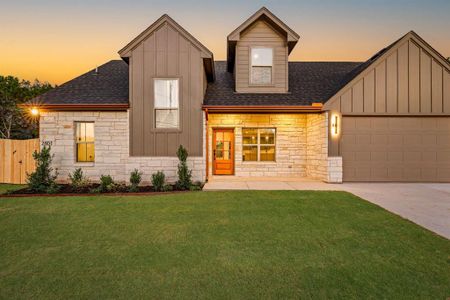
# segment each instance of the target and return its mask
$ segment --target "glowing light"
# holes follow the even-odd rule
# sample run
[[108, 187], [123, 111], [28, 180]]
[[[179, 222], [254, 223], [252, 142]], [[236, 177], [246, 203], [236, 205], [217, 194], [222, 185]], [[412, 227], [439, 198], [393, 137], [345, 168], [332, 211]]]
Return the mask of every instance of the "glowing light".
[[335, 136], [338, 135], [339, 131], [338, 125], [339, 123], [339, 116], [337, 115], [333, 115], [331, 119], [331, 134]]
[[38, 108], [34, 107], [32, 108], [31, 108], [30, 112], [32, 116], [37, 116], [39, 115], [39, 111]]

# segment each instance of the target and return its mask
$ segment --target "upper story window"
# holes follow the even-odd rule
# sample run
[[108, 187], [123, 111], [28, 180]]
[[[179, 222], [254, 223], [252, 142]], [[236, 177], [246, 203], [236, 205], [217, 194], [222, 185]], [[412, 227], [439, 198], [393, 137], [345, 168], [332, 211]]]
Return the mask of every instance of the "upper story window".
[[79, 162], [94, 162], [95, 155], [95, 151], [94, 142], [95, 142], [94, 135], [94, 122], [76, 122], [76, 154], [77, 152], [76, 161]]
[[251, 84], [271, 84], [272, 82], [273, 55], [273, 48], [251, 48]]
[[155, 114], [155, 128], [161, 129], [173, 129], [179, 128], [179, 79], [154, 79], [154, 96], [155, 102], [154, 106]]

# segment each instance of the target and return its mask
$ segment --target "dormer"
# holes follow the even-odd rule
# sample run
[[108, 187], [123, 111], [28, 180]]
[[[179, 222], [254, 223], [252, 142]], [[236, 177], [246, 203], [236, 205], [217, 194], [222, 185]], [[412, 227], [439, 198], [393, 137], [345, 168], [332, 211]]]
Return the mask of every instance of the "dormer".
[[289, 90], [288, 81], [288, 57], [291, 52], [299, 40], [299, 35], [291, 29], [266, 8], [263, 7], [227, 36], [227, 65], [228, 71], [234, 73], [235, 83], [235, 91], [238, 93], [287, 93]]

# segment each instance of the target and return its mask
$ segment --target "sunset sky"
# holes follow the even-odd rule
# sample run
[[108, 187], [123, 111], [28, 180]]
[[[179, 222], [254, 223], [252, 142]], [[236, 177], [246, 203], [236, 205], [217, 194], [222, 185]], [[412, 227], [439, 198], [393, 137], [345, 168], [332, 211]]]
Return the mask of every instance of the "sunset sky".
[[116, 52], [163, 14], [167, 13], [212, 51], [216, 60], [226, 59], [226, 36], [259, 8], [264, 5], [301, 36], [300, 41], [290, 56], [290, 61], [363, 61], [410, 30], [415, 31], [446, 57], [450, 56], [450, 0], [422, 1], [363, 0], [341, 1], [303, 1], [299, 0], [259, 1], [228, 0], [224, 1], [202, 1], [102, 0], [94, 1], [82, 0], [19, 0], [0, 3], [0, 75], [11, 75], [30, 80], [37, 79], [55, 84], [60, 84], [112, 59], [120, 59]]

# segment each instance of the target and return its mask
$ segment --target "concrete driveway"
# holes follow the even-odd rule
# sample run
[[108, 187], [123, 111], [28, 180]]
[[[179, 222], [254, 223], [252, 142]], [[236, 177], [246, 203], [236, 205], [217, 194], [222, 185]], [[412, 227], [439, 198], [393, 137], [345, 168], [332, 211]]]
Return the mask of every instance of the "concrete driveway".
[[450, 183], [359, 183], [327, 184], [322, 182], [300, 178], [247, 178], [225, 177], [216, 177], [204, 186], [204, 190], [336, 190], [347, 191], [382, 207], [413, 222], [422, 226], [438, 234], [450, 239]]

